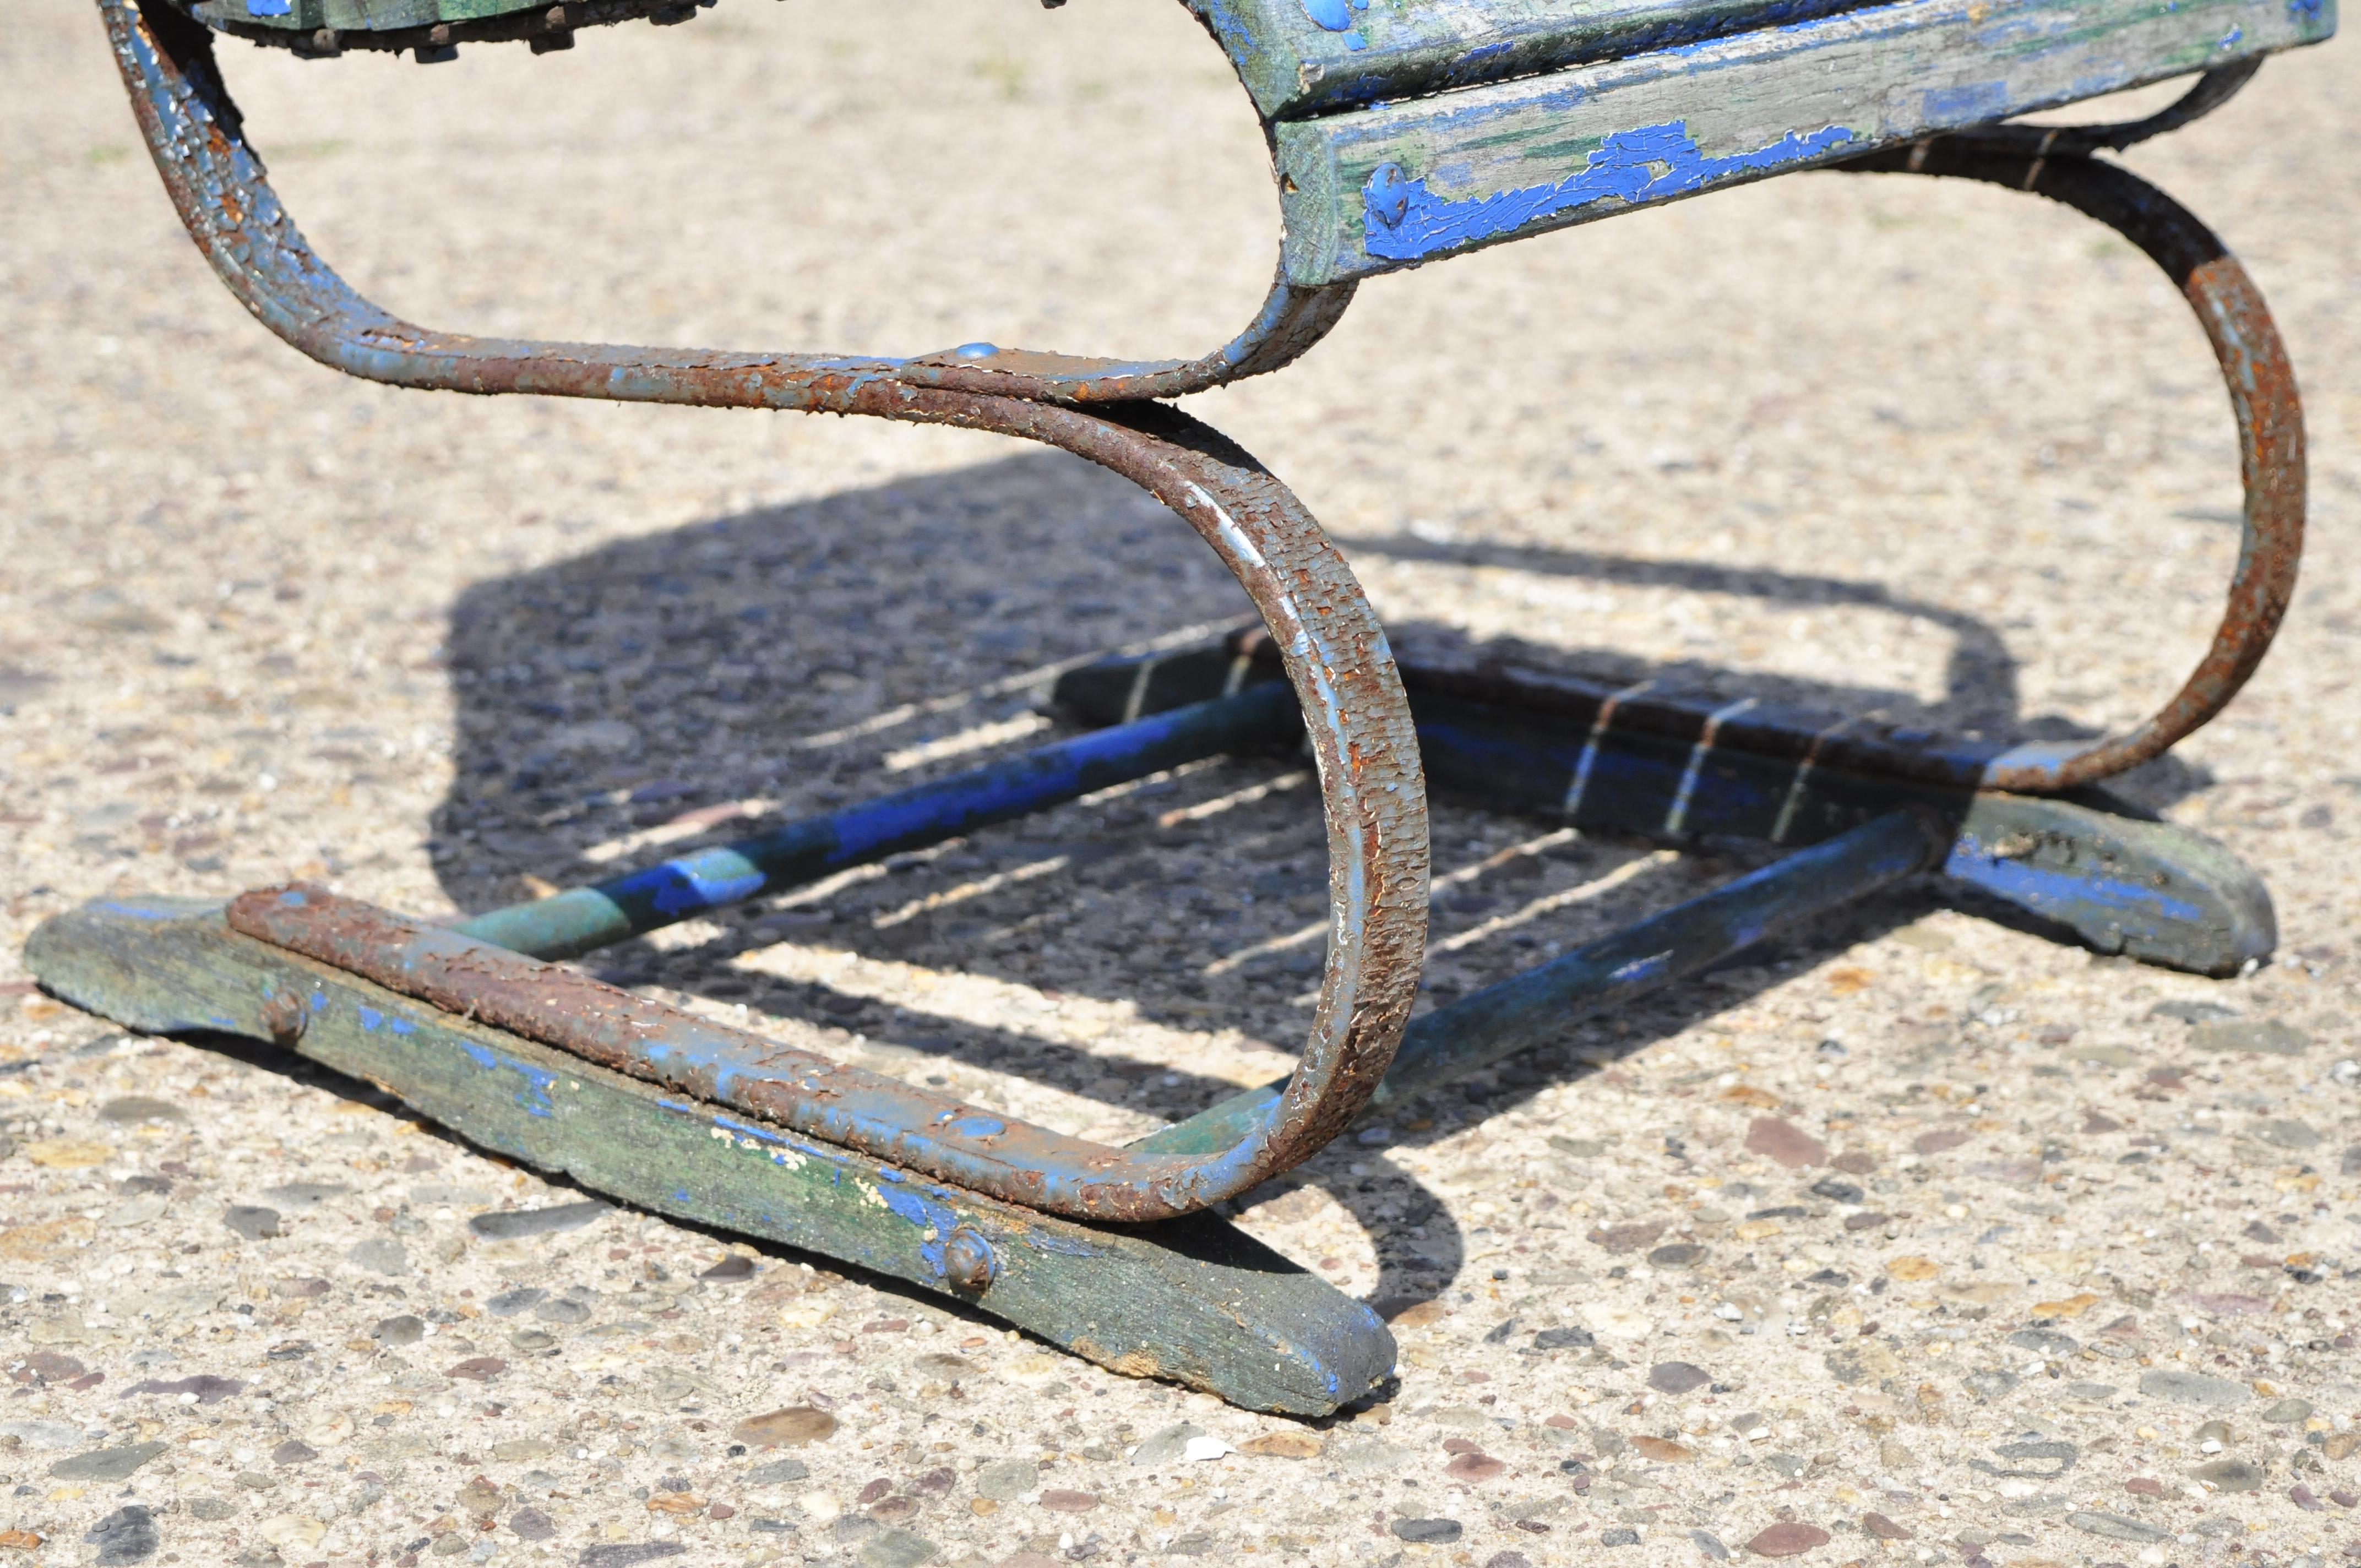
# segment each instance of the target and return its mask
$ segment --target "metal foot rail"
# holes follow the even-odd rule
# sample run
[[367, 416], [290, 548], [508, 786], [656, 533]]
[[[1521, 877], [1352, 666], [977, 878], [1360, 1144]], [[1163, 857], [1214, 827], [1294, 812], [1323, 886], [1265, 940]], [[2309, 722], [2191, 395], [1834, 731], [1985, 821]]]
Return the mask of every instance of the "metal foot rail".
[[[2261, 878], [2218, 843], [2189, 829], [2125, 814], [2103, 795], [2068, 799], [1991, 790], [1982, 783], [2002, 746], [1661, 681], [1631, 683], [1540, 671], [1497, 660], [1444, 663], [1412, 659], [1401, 665], [1429, 785], [1440, 795], [1592, 831], [1637, 835], [1676, 844], [1733, 839], [1791, 847], [1817, 844], [1900, 808], [1918, 814], [1949, 846], [1935, 866], [1944, 895], [2008, 905], [2104, 952], [2207, 975], [2232, 975], [2268, 956], [2278, 939], [2274, 910]], [[1086, 666], [1060, 677], [1051, 699], [1071, 718], [1093, 725], [1280, 677], [1257, 635], [1228, 642]]]
[[[1574, 1022], [1660, 990], [1797, 925], [1882, 890], [1928, 868], [1943, 852], [1942, 836], [1932, 825], [1900, 811], [1868, 823], [1569, 953], [1414, 1018], [1369, 1109], [1383, 1110], [1488, 1067], [1554, 1037]], [[1287, 1086], [1283, 1079], [1236, 1096], [1130, 1146], [1135, 1151], [1179, 1153], [1225, 1146], [1239, 1127], [1254, 1124]]]

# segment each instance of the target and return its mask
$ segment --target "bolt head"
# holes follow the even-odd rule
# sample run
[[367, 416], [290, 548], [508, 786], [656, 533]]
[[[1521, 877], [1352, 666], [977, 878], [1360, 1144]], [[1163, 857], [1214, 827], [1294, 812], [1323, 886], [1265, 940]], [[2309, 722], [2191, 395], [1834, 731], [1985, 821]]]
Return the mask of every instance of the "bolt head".
[[964, 1225], [954, 1231], [944, 1246], [945, 1277], [954, 1288], [972, 1295], [980, 1295], [991, 1286], [997, 1272], [997, 1260], [990, 1245], [983, 1236]]

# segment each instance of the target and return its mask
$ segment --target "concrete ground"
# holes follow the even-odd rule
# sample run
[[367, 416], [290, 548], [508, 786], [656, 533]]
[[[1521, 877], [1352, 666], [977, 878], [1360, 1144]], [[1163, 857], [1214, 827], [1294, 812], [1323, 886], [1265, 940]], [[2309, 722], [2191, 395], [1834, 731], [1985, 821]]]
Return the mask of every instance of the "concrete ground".
[[[1336, 1420], [1294, 1424], [1105, 1372], [887, 1283], [625, 1211], [522, 1241], [486, 1240], [470, 1217], [581, 1199], [338, 1084], [208, 1047], [133, 1037], [38, 993], [17, 955], [40, 919], [111, 892], [216, 894], [298, 875], [420, 913], [473, 910], [1027, 743], [1045, 666], [1234, 620], [1244, 601], [1183, 526], [1079, 462], [972, 434], [815, 419], [402, 394], [332, 376], [269, 338], [207, 274], [151, 174], [87, 7], [29, 0], [0, 26], [0, 1563], [1689, 1563], [1791, 1552], [1812, 1563], [2316, 1567], [2361, 1557], [2361, 1070], [2355, 1068], [2361, 379], [2361, 164], [2350, 45], [2279, 60], [2222, 113], [2129, 159], [2218, 225], [2270, 297], [2305, 385], [2314, 544], [2280, 645], [2233, 712], [2125, 787], [2266, 873], [2283, 934], [2275, 962], [2224, 982], [2106, 960], [1909, 891], [1424, 1105], [1247, 1201], [1240, 1224], [1396, 1318], [1400, 1383]], [[1194, 401], [1293, 484], [1335, 532], [1403, 642], [1510, 641], [1569, 668], [1664, 669], [1964, 729], [2059, 735], [2130, 722], [2195, 659], [2236, 548], [2235, 456], [2220, 388], [2184, 307], [2140, 257], [2076, 215], [1998, 190], [1811, 174], [1372, 282], [1334, 336], [1289, 373]], [[682, 27], [588, 33], [568, 56], [486, 47], [441, 68], [226, 51], [257, 140], [314, 243], [367, 292], [438, 326], [643, 342], [918, 351], [976, 339], [1103, 353], [1196, 352], [1245, 320], [1268, 275], [1272, 213], [1256, 127], [1219, 58], [1177, 5], [727, 3]], [[1126, 1137], [1282, 1069], [1303, 1022], [1299, 931], [1318, 920], [1316, 811], [1286, 763], [1224, 763], [597, 960], [620, 981], [1074, 1130]], [[1439, 805], [1433, 990], [1460, 992], [1726, 877], [1738, 866]]]

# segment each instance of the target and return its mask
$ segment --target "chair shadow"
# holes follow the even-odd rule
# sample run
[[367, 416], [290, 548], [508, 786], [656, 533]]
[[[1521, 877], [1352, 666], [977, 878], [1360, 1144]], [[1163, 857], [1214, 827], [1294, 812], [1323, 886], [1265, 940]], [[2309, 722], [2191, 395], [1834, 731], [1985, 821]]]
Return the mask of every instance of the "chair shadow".
[[[478, 912], [929, 779], [1035, 743], [1049, 673], [1158, 639], [1209, 638], [1252, 617], [1246, 597], [1184, 524], [1122, 481], [1061, 454], [1031, 454], [615, 542], [467, 590], [455, 608], [446, 659], [458, 705], [455, 784], [433, 817], [433, 864], [454, 903]], [[1302, 991], [1318, 965], [1326, 860], [1316, 800], [1295, 758], [1238, 758], [988, 830], [942, 854], [903, 857], [816, 896], [789, 894], [590, 956], [586, 964], [622, 984], [660, 984], [825, 1030], [890, 1068], [954, 1082], [966, 1068], [1015, 1075], [1099, 1105], [1179, 1119], [1234, 1092], [1237, 1081], [1160, 1054], [1093, 1048], [1083, 1037], [763, 968], [763, 953], [813, 948], [1132, 1009], [1137, 1020], [1185, 1044], [1224, 1025], [1282, 1045], [1303, 1025]], [[1993, 627], [1869, 583], [1569, 551], [1383, 537], [1344, 542], [1355, 551], [1794, 604], [1861, 605], [1932, 622], [1954, 639], [1941, 698], [1534, 646], [1515, 650], [1526, 663], [1638, 679], [1653, 675], [2005, 740], [2071, 738], [2070, 725], [2017, 716], [2015, 666]], [[1638, 865], [1652, 846], [1584, 839], [1464, 872], [1436, 905], [1434, 938], [1444, 941], [1554, 882], [1621, 876], [1612, 893], [1461, 948], [1427, 982], [1439, 996], [1499, 978], [1756, 864], [1744, 850]], [[1244, 1201], [1250, 1209], [1317, 1183], [1372, 1232], [1399, 1221], [1428, 1233], [1380, 1253], [1375, 1299], [1422, 1299], [1464, 1271], [1469, 1247], [1443, 1204], [1394, 1165], [1342, 1144]], [[1624, 1012], [1612, 1047], [1547, 1047], [1441, 1096], [1429, 1136], [1441, 1137], [1485, 1106], [1589, 1071], [1745, 1000], [1714, 987], [1686, 986]], [[1925, 894], [1869, 900], [1750, 958], [1773, 962], [1917, 917]], [[2163, 805], [2206, 781], [2170, 758], [2138, 781], [2136, 799]], [[1487, 814], [1435, 802], [1438, 847], [1485, 829]], [[1446, 626], [1412, 623], [1397, 641], [1462, 640]]]
[[[1540, 648], [1514, 640], [1492, 640], [1484, 651], [1626, 682], [1656, 679], [1774, 702], [1871, 718], [1971, 739], [2019, 742], [2092, 740], [2099, 731], [2059, 716], [2022, 716], [2016, 662], [1993, 627], [1965, 612], [1895, 592], [1885, 585], [1763, 568], [1643, 559], [1580, 550], [1471, 542], [1441, 543], [1407, 534], [1337, 536], [1346, 553], [1460, 565], [1486, 565], [1604, 584], [1712, 595], [1800, 608], [1844, 607], [1881, 611], [1933, 625], [1953, 639], [1939, 696], [1930, 701], [1892, 688], [1806, 680], [1689, 661], [1648, 662], [1609, 649]], [[2112, 792], [2149, 810], [2159, 810], [2213, 784], [2211, 773], [2171, 753], [2108, 782]], [[1421, 629], [1403, 628], [1399, 641], [1410, 645]]]

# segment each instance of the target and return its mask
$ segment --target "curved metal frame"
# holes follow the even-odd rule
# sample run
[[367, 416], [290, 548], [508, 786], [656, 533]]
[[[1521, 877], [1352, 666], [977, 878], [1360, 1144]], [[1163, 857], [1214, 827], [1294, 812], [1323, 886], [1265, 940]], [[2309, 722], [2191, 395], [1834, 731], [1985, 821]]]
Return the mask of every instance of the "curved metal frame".
[[357, 293], [314, 255], [270, 188], [214, 59], [211, 30], [159, 0], [97, 0], [150, 150], [186, 228], [232, 292], [274, 334], [315, 360], [359, 378], [420, 389], [586, 397], [620, 400], [891, 415], [874, 397], [880, 388], [934, 389], [1056, 403], [1105, 403], [1180, 397], [1280, 367], [1310, 349], [1335, 324], [1356, 291], [1352, 281], [1310, 288], [1290, 284], [1281, 269], [1252, 322], [1224, 346], [1191, 360], [1126, 360], [1007, 349], [982, 342], [911, 357], [717, 351], [496, 339], [434, 332], [399, 319]]
[[2051, 794], [2089, 784], [2155, 759], [2218, 714], [2253, 674], [2267, 652], [2291, 599], [2300, 565], [2305, 519], [2306, 467], [2302, 413], [2291, 366], [2267, 306], [2243, 265], [2201, 221], [2159, 190], [2122, 167], [2089, 157], [2092, 148], [2121, 148], [2192, 120], [2223, 103], [2254, 74], [2255, 61], [2208, 74], [2177, 104], [2144, 121], [2086, 127], [1994, 126], [1892, 149], [1835, 166], [1847, 171], [1907, 173], [1975, 180], [2048, 196], [2109, 225], [2152, 258], [2187, 298], [2213, 347], [2228, 391], [2239, 439], [2244, 501], [2242, 543], [2224, 613], [2204, 655], [2174, 696], [2141, 725], [2083, 746], [2022, 746], [1994, 760], [1981, 775], [1983, 788]]
[[361, 377], [415, 388], [825, 411], [988, 430], [1064, 448], [1133, 480], [1191, 524], [1236, 576], [1269, 628], [1301, 707], [1321, 783], [1329, 839], [1332, 931], [1320, 994], [1297, 1075], [1267, 1120], [1234, 1146], [1207, 1157], [1139, 1156], [1028, 1128], [1024, 1134], [1070, 1146], [1056, 1169], [961, 1155], [948, 1134], [908, 1128], [893, 1156], [951, 1179], [1056, 1212], [1115, 1222], [1170, 1218], [1245, 1190], [1314, 1154], [1358, 1113], [1389, 1066], [1416, 991], [1428, 906], [1424, 790], [1410, 710], [1382, 630], [1352, 572], [1297, 498], [1250, 456], [1191, 417], [1153, 402], [1095, 411], [1005, 392], [1056, 383], [1072, 399], [1115, 385], [1192, 387], [1298, 351], [1330, 323], [1350, 291], [1277, 291], [1261, 319], [1230, 348], [1191, 365], [1044, 369], [1035, 356], [1005, 376], [975, 367], [980, 353], [898, 361], [565, 345], [432, 333], [395, 319], [357, 294], [311, 251], [269, 188], [214, 65], [207, 30], [153, 0], [98, 0], [150, 148], [186, 226], [233, 293], [273, 332], [320, 361]]

